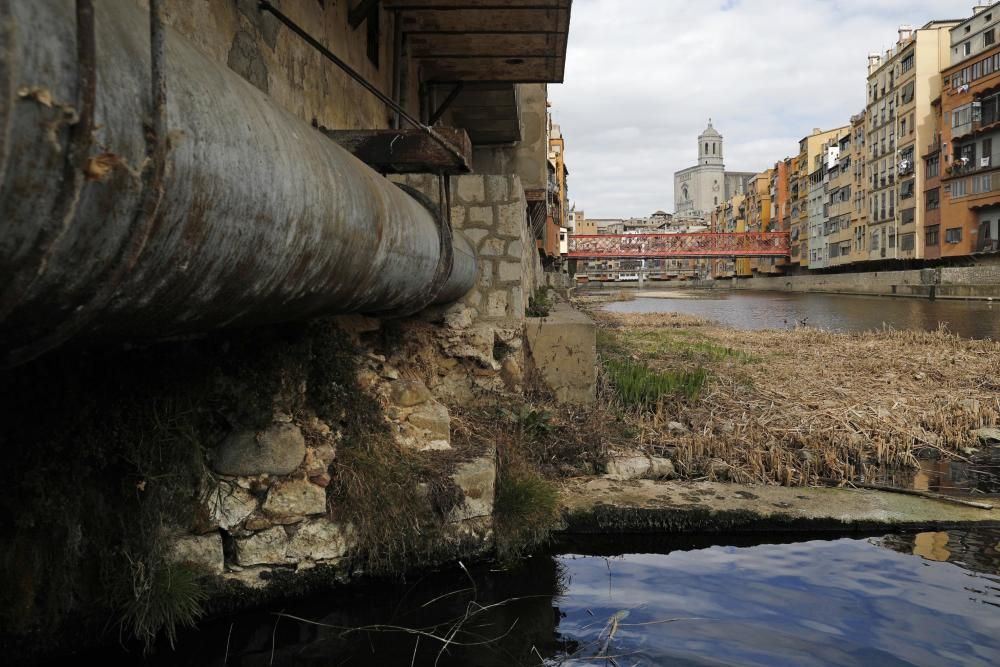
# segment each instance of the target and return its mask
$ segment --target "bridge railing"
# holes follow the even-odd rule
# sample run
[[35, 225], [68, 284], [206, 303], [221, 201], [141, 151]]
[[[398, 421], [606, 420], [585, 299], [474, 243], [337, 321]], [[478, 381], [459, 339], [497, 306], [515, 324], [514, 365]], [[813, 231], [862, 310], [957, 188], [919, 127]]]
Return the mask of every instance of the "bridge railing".
[[698, 232], [671, 234], [627, 234], [569, 235], [567, 258], [630, 258], [717, 257], [777, 257], [788, 256], [790, 252], [790, 240], [788, 232], [743, 232], [727, 233]]

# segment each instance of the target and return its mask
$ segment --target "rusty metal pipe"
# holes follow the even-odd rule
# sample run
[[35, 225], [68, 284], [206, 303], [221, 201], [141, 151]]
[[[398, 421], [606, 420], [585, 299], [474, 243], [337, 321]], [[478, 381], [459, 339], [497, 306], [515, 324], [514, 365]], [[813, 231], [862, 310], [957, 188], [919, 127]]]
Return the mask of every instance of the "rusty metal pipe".
[[[0, 111], [0, 290], [8, 287], [6, 307], [0, 314], [0, 345], [6, 365], [23, 362], [70, 338], [163, 338], [223, 327], [247, 326], [341, 312], [403, 313], [462, 296], [474, 284], [476, 259], [470, 244], [429, 210], [227, 68], [207, 58], [173, 30], [165, 30], [166, 148], [162, 158], [148, 147], [158, 139], [152, 96], [149, 15], [132, 0], [104, 0], [95, 4], [97, 95], [91, 137], [79, 138], [81, 84], [73, 0], [0, 0]], [[76, 145], [87, 146], [83, 184], [72, 198], [79, 172], [66, 175]], [[441, 260], [448, 243], [452, 246], [450, 266]]]

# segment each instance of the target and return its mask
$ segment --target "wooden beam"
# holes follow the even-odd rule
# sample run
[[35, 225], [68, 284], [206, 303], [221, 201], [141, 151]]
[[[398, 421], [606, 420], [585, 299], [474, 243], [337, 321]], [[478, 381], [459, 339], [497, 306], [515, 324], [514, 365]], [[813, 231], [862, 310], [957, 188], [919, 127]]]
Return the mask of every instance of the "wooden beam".
[[413, 11], [405, 11], [400, 15], [404, 31], [409, 32], [478, 33], [517, 33], [521, 32], [534, 33], [541, 32], [568, 33], [569, 23], [569, 10], [557, 9], [522, 9], [460, 10], [422, 9]]
[[449, 142], [459, 152], [459, 156], [454, 155], [423, 130], [415, 129], [387, 130], [332, 130], [321, 128], [323, 133], [371, 167], [383, 173], [431, 173], [462, 174], [471, 172], [472, 154], [472, 144], [466, 132], [460, 129], [446, 128], [435, 128], [435, 132]]
[[359, 0], [358, 4], [349, 11], [349, 24], [353, 29], [357, 29], [367, 18], [373, 9], [379, 4], [380, 0]]
[[422, 72], [426, 81], [439, 83], [463, 81], [472, 82], [562, 83], [566, 64], [564, 58], [502, 58], [469, 57], [471, 58], [454, 58], [422, 59]]
[[423, 58], [446, 57], [453, 55], [461, 57], [469, 57], [474, 55], [500, 57], [550, 57], [565, 53], [566, 36], [551, 33], [493, 34], [453, 34], [415, 33], [408, 36], [410, 52], [414, 57]]
[[573, 0], [383, 0], [385, 7], [393, 10], [446, 9], [451, 10], [462, 9], [485, 10], [519, 8], [563, 9], [569, 9]]

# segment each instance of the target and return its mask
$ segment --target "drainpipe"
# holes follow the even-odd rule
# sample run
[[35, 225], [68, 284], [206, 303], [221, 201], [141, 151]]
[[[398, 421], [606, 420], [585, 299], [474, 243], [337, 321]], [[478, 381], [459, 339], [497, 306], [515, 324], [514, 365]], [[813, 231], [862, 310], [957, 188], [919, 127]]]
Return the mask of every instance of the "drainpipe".
[[[432, 205], [407, 194], [227, 68], [211, 60], [171, 29], [164, 29], [164, 86], [162, 122], [156, 122], [150, 39], [152, 17], [132, 0], [104, 0], [94, 3], [92, 52], [77, 53], [88, 44], [86, 22], [77, 21], [74, 0], [0, 0], [0, 257], [0, 364], [14, 366], [72, 339], [160, 339], [226, 327], [243, 327], [336, 313], [411, 314], [439, 301], [458, 299], [474, 285], [477, 259], [471, 246]], [[87, 58], [96, 61], [96, 104], [88, 111]]]

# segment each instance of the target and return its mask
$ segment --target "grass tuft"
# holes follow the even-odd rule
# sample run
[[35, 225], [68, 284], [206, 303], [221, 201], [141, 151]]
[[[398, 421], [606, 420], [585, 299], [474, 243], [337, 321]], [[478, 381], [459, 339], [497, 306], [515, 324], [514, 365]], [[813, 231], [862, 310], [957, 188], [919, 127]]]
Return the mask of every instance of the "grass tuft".
[[120, 627], [123, 633], [143, 641], [148, 652], [162, 631], [172, 649], [175, 645], [178, 627], [193, 627], [202, 614], [202, 605], [208, 597], [197, 570], [184, 563], [161, 562], [151, 565], [141, 558], [129, 558], [129, 569], [127, 575], [129, 590], [120, 592], [126, 600], [121, 608]]
[[539, 474], [524, 467], [507, 468], [499, 481], [495, 503], [495, 525], [497, 540], [497, 554], [501, 561], [508, 563], [547, 541], [551, 530], [558, 518], [558, 494], [554, 484], [542, 478]]
[[701, 367], [690, 371], [662, 372], [656, 371], [641, 363], [626, 359], [606, 359], [604, 365], [617, 395], [626, 406], [645, 409], [654, 408], [664, 400], [673, 397], [680, 397], [690, 400], [697, 400], [707, 380], [707, 371]]

